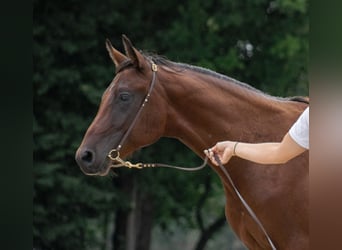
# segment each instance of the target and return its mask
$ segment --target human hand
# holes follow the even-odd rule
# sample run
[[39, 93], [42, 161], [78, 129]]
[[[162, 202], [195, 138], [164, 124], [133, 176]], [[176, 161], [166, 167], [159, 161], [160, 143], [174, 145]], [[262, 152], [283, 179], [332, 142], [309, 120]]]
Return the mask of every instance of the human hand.
[[204, 152], [214, 165], [218, 166], [218, 162], [215, 160], [214, 155], [215, 154], [217, 155], [222, 164], [225, 164], [230, 160], [234, 153], [234, 147], [236, 143], [237, 142], [229, 141], [224, 141], [216, 143], [216, 145], [212, 147], [207, 150], [204, 150]]

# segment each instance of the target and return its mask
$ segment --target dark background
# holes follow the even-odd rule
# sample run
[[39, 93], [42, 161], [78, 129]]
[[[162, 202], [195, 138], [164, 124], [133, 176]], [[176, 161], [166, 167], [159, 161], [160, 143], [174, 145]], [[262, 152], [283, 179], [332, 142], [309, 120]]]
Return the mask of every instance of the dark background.
[[[238, 242], [225, 221], [223, 212], [224, 204], [223, 190], [217, 176], [209, 168], [198, 173], [185, 173], [167, 169], [121, 170], [106, 177], [85, 177], [74, 160], [74, 154], [87, 128], [95, 116], [102, 93], [114, 76], [114, 67], [105, 48], [105, 39], [109, 38], [114, 46], [122, 52], [121, 34], [126, 34], [134, 44], [136, 48], [166, 56], [170, 60], [206, 67], [247, 83], [270, 94], [278, 96], [308, 95], [308, 1], [277, 0], [273, 1], [259, 0], [177, 1], [132, 1], [105, 0], [101, 1], [57, 0], [51, 1], [33, 0], [33, 204], [33, 249], [113, 249], [118, 250], [191, 249], [244, 249]], [[198, 165], [201, 161], [190, 151], [178, 142], [170, 139], [162, 139], [157, 144], [133, 154], [132, 161], [162, 162], [188, 166]]]

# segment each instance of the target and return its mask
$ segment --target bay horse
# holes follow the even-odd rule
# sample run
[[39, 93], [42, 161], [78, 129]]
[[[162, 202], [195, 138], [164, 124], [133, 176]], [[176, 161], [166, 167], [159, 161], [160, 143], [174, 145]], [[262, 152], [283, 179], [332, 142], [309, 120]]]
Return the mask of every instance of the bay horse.
[[[142, 147], [152, 144], [162, 137], [176, 138], [186, 145], [201, 158], [205, 158], [204, 150], [223, 140], [230, 140], [248, 142], [279, 142], [294, 122], [308, 105], [308, 98], [303, 97], [285, 98], [271, 96], [247, 84], [207, 69], [186, 64], [173, 62], [156, 55], [148, 55], [136, 49], [128, 38], [122, 35], [125, 55], [113, 47], [109, 40], [106, 40], [106, 47], [116, 68], [117, 74], [103, 94], [97, 115], [87, 130], [82, 142], [76, 153], [75, 159], [83, 172], [88, 175], [106, 175], [111, 167], [111, 161], [107, 155], [114, 148], [120, 149], [120, 156], [125, 157]], [[308, 151], [284, 164], [265, 166], [234, 157], [224, 167], [230, 174], [236, 186], [262, 223], [277, 249], [284, 250], [309, 249], [309, 218], [308, 213], [309, 203], [308, 194], [309, 182]], [[240, 201], [220, 168], [211, 164], [211, 168], [218, 174], [223, 185], [226, 199], [225, 213], [227, 220], [236, 234], [248, 249], [270, 249], [270, 245], [265, 236]]]

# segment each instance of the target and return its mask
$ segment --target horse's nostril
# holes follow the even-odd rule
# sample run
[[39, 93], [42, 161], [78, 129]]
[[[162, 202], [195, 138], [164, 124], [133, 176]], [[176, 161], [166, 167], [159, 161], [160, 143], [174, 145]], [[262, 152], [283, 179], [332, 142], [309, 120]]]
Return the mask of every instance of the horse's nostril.
[[76, 161], [79, 166], [83, 171], [84, 172], [88, 173], [92, 172], [91, 173], [96, 170], [96, 164], [95, 166], [96, 160], [96, 153], [92, 150], [88, 148], [79, 148], [76, 153], [75, 158]]
[[94, 162], [93, 161], [93, 152], [89, 150], [85, 150], [82, 154], [81, 158], [83, 162], [90, 163]]

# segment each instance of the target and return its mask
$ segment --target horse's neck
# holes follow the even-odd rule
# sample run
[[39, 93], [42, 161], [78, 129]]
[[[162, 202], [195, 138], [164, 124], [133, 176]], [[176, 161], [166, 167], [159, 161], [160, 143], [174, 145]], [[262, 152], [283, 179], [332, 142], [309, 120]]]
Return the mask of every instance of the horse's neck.
[[168, 101], [168, 118], [165, 136], [174, 137], [180, 140], [199, 154], [201, 154], [203, 149], [208, 147], [221, 140], [258, 141], [279, 140], [284, 134], [294, 120], [287, 118], [291, 112], [291, 105], [280, 101], [275, 98], [271, 97], [229, 81], [208, 76], [198, 73], [192, 72], [188, 74], [174, 74], [172, 80], [164, 80], [164, 86]]

